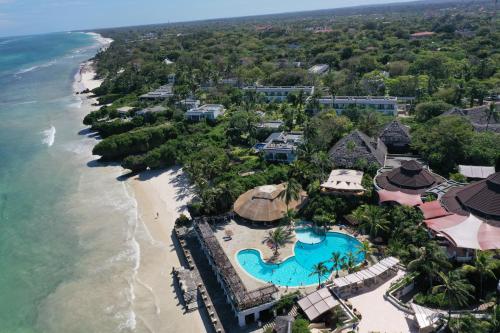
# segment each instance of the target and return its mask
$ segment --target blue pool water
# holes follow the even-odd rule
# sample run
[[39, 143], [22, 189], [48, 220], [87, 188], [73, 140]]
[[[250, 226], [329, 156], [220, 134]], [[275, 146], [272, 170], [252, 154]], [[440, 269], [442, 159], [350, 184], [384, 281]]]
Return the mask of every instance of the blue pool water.
[[307, 244], [314, 244], [319, 243], [323, 241], [326, 235], [322, 235], [315, 233], [311, 227], [300, 227], [295, 230], [296, 236], [299, 242]]
[[[332, 265], [329, 261], [333, 252], [339, 252], [345, 256], [348, 252], [352, 252], [356, 257], [357, 263], [361, 263], [365, 259], [362, 253], [356, 254], [360, 242], [353, 237], [343, 234], [329, 231], [321, 242], [314, 244], [306, 244], [299, 241], [295, 244], [294, 251], [295, 255], [278, 264], [267, 263], [262, 260], [260, 252], [254, 249], [246, 249], [238, 252], [237, 259], [242, 268], [249, 274], [255, 278], [266, 282], [270, 282], [280, 286], [297, 287], [318, 284], [318, 275], [310, 275], [312, 271], [312, 267], [319, 262], [324, 262], [329, 269], [332, 269]], [[302, 230], [303, 235], [308, 232], [310, 237], [314, 237], [312, 229]], [[321, 281], [325, 281], [329, 278], [330, 274], [321, 277]]]

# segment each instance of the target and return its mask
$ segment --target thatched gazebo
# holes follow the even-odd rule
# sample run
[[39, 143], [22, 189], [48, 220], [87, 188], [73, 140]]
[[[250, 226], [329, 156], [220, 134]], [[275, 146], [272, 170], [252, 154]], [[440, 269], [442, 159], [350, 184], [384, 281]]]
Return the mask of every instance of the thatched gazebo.
[[[287, 212], [287, 205], [280, 195], [285, 189], [285, 184], [281, 184], [277, 185], [268, 185], [260, 186], [246, 192], [239, 197], [234, 204], [234, 212], [244, 219], [260, 222], [272, 222], [283, 218]], [[299, 200], [290, 202], [288, 206], [288, 209], [297, 209], [304, 201], [306, 197], [306, 193], [301, 191]]]
[[379, 137], [381, 141], [385, 144], [387, 148], [390, 153], [403, 153], [408, 152], [411, 139], [408, 127], [402, 124], [398, 120], [394, 120], [387, 125], [381, 132]]
[[330, 160], [332, 161], [336, 168], [342, 168], [349, 169], [356, 168], [361, 161], [371, 164], [377, 165], [379, 167], [384, 165], [387, 152], [387, 149], [384, 143], [380, 140], [375, 140], [369, 137], [365, 134], [357, 130], [355, 130], [337, 142], [329, 151]]

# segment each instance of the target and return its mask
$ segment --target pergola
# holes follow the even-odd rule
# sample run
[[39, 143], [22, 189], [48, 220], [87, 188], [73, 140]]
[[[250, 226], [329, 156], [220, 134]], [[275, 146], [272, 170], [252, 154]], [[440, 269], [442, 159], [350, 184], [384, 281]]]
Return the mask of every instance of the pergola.
[[335, 299], [331, 293], [328, 288], [323, 288], [313, 292], [298, 301], [298, 304], [304, 312], [310, 321], [312, 321], [316, 319], [339, 304], [339, 302]]

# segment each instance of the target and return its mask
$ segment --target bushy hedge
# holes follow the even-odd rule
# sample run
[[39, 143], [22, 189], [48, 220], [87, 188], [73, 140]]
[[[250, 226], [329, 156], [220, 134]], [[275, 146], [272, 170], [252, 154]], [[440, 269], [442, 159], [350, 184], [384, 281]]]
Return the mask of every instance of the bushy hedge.
[[105, 160], [115, 160], [123, 158], [130, 155], [138, 155], [149, 151], [159, 146], [168, 140], [177, 137], [177, 132], [171, 125], [167, 124], [158, 126], [142, 128], [131, 132], [115, 135], [105, 139], [100, 142], [94, 147], [93, 152], [94, 155], [100, 155]]

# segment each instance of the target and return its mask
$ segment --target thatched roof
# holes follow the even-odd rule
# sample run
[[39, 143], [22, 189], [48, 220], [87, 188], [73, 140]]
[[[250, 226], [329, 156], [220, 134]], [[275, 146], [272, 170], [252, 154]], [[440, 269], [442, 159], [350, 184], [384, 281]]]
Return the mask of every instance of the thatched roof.
[[375, 164], [379, 166], [383, 166], [385, 162], [385, 158], [387, 153], [387, 149], [384, 143], [380, 140], [376, 141], [372, 139], [365, 134], [357, 130], [355, 130], [337, 142], [329, 151], [330, 158], [336, 167], [343, 168], [351, 168], [356, 167], [360, 160], [364, 160], [370, 164]]
[[500, 172], [497, 172], [486, 179], [464, 186], [464, 187], [451, 190], [443, 196], [442, 201], [447, 210], [461, 215], [465, 215], [469, 213], [473, 213], [488, 220], [500, 221]]
[[[486, 131], [486, 126], [489, 131], [500, 133], [500, 119], [495, 121], [494, 117], [490, 117], [489, 125], [487, 126], [488, 122], [488, 112], [489, 105], [484, 105], [478, 107], [470, 108], [466, 109], [454, 108], [442, 114], [444, 116], [448, 115], [453, 116], [459, 116], [464, 118], [469, 121], [476, 131]], [[497, 108], [499, 107], [499, 103], [497, 103]]]
[[[280, 184], [278, 185], [270, 185], [260, 186], [246, 192], [239, 197], [234, 204], [234, 211], [240, 216], [246, 219], [254, 221], [265, 222], [275, 221], [284, 217], [287, 210], [287, 206], [283, 199], [279, 196], [285, 189], [285, 184]], [[306, 195], [303, 191], [299, 200], [290, 202], [288, 208], [291, 209], [296, 209], [303, 201]]]
[[386, 146], [399, 146], [403, 147], [407, 146], [411, 143], [411, 139], [408, 127], [402, 124], [398, 120], [394, 120], [387, 125], [381, 132], [379, 137]]
[[414, 160], [403, 161], [401, 167], [392, 170], [378, 175], [376, 178], [376, 182], [379, 187], [391, 191], [399, 191], [410, 194], [418, 194], [423, 193], [428, 189], [443, 182], [444, 178], [434, 174], [423, 168], [421, 164]]

